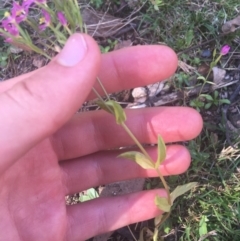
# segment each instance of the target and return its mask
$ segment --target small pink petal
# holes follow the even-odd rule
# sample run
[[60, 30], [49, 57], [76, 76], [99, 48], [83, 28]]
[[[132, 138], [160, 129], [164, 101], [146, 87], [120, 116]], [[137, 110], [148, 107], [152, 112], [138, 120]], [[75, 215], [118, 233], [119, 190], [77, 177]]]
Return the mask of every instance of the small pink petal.
[[225, 55], [229, 53], [228, 52], [230, 51], [230, 46], [228, 45], [224, 45], [221, 50], [220, 53], [221, 55]]

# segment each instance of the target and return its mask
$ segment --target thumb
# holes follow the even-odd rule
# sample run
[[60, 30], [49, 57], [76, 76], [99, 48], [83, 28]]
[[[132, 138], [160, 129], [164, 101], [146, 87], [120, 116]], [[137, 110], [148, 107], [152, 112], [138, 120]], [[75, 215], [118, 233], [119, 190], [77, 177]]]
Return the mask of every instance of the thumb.
[[89, 93], [94, 83], [97, 76], [100, 64], [100, 53], [97, 45], [91, 37], [83, 34], [74, 34], [68, 40], [61, 53], [54, 58], [49, 64], [38, 71], [34, 74], [13, 86], [13, 87], [0, 95], [0, 114], [1, 118], [0, 129], [0, 173], [12, 164], [16, 159], [20, 157], [39, 142], [53, 133], [69, 120], [85, 100]]

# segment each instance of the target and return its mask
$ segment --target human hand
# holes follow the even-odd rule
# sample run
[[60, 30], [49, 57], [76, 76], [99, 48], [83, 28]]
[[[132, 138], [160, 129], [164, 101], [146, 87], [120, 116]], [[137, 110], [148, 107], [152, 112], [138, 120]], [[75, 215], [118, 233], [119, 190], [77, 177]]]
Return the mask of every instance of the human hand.
[[[136, 164], [128, 160], [115, 158], [120, 152], [116, 150], [109, 150], [117, 147], [134, 145], [132, 141], [122, 129], [114, 122], [114, 117], [103, 111], [97, 111], [74, 114], [85, 100], [95, 97], [90, 91], [98, 75], [108, 92], [113, 92], [149, 84], [167, 78], [174, 73], [177, 66], [177, 59], [172, 50], [163, 46], [140, 46], [128, 48], [100, 56], [97, 44], [87, 35], [74, 34], [68, 41], [63, 50], [50, 64], [34, 72], [17, 77], [0, 84], [0, 114], [1, 118], [0, 133], [0, 211], [1, 215], [0, 224], [0, 241], [10, 241], [67, 240], [72, 241], [85, 240], [100, 233], [107, 232], [132, 223], [151, 218], [161, 213], [153, 202], [156, 194], [166, 196], [165, 190], [152, 190], [111, 198], [101, 198], [71, 206], [65, 206], [65, 195], [76, 193], [92, 187], [117, 181], [140, 177], [155, 177], [155, 170], [143, 170]], [[188, 140], [197, 136], [202, 129], [202, 121], [200, 116], [194, 109], [179, 107], [161, 107], [145, 109], [127, 110], [127, 125], [142, 143], [156, 143], [158, 133], [167, 142], [172, 142]], [[163, 175], [174, 175], [184, 172], [190, 164], [190, 155], [185, 147], [178, 145], [169, 145], [167, 149], [167, 158], [159, 169]], [[156, 148], [148, 148], [150, 155], [156, 156]], [[95, 88], [102, 92], [96, 84]]]

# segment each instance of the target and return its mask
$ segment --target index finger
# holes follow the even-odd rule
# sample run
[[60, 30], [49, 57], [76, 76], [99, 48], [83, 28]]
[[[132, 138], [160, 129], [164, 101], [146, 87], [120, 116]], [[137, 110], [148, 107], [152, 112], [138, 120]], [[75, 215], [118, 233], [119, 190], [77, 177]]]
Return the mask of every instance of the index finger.
[[[151, 46], [138, 46], [130, 47], [111, 52], [106, 54], [102, 54], [101, 64], [99, 74], [100, 79], [109, 94], [110, 93], [132, 88], [139, 86], [143, 86], [169, 78], [175, 71], [177, 67], [177, 57], [173, 50], [166, 46], [161, 46], [153, 45]], [[30, 76], [40, 70], [40, 69], [34, 71], [11, 79], [0, 84], [0, 93], [1, 93], [9, 89], [18, 82]], [[98, 83], [94, 86], [99, 93], [103, 93]], [[89, 98], [95, 98], [95, 95], [91, 93]]]
[[[154, 45], [150, 46], [138, 46], [126, 48], [103, 55], [101, 64], [99, 77], [101, 81], [106, 89], [108, 93], [111, 93], [132, 88], [139, 86], [144, 86], [159, 81], [164, 80], [170, 77], [176, 70], [178, 62], [177, 57], [173, 50], [166, 46], [161, 46]], [[99, 93], [102, 93], [99, 85], [95, 84], [94, 86]]]

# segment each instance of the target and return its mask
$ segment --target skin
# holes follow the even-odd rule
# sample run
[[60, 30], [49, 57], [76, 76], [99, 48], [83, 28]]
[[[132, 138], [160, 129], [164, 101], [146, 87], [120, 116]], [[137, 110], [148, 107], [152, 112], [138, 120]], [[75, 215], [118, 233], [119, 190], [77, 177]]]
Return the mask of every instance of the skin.
[[[101, 198], [80, 204], [69, 206], [65, 206], [65, 195], [76, 193], [102, 184], [139, 177], [155, 177], [155, 172], [151, 170], [144, 170], [134, 163], [128, 160], [115, 158], [121, 152], [109, 149], [133, 145], [132, 141], [120, 126], [116, 124], [113, 117], [104, 111], [98, 111], [75, 114], [77, 110], [86, 99], [96, 98], [91, 91], [93, 85], [101, 93], [99, 86], [94, 82], [98, 75], [109, 93], [157, 82], [171, 76], [177, 68], [177, 58], [174, 52], [166, 46], [136, 46], [101, 55], [96, 43], [87, 35], [74, 34], [71, 38], [78, 42], [83, 35], [87, 48], [84, 58], [72, 67], [66, 67], [59, 64], [59, 56], [55, 57], [50, 64], [38, 70], [12, 79], [0, 84], [0, 114], [1, 118], [0, 133], [0, 211], [1, 215], [0, 224], [0, 240], [31, 241], [56, 240], [73, 241], [84, 240], [101, 233], [107, 232], [132, 223], [151, 218], [161, 213], [154, 204], [154, 195], [166, 196], [166, 192], [162, 190], [145, 191], [118, 197]], [[195, 138], [200, 132], [202, 128], [202, 120], [199, 114], [193, 109], [184, 107], [161, 107], [144, 109], [127, 110], [127, 124], [139, 141], [145, 143], [156, 143], [158, 133], [162, 136], [166, 142], [173, 142], [189, 140]], [[180, 145], [169, 145], [167, 149], [167, 156], [160, 168], [162, 175], [176, 175], [185, 172], [190, 164], [190, 156], [188, 150]], [[148, 148], [150, 155], [155, 159], [157, 153], [156, 148]], [[69, 40], [68, 49], [72, 46]]]

